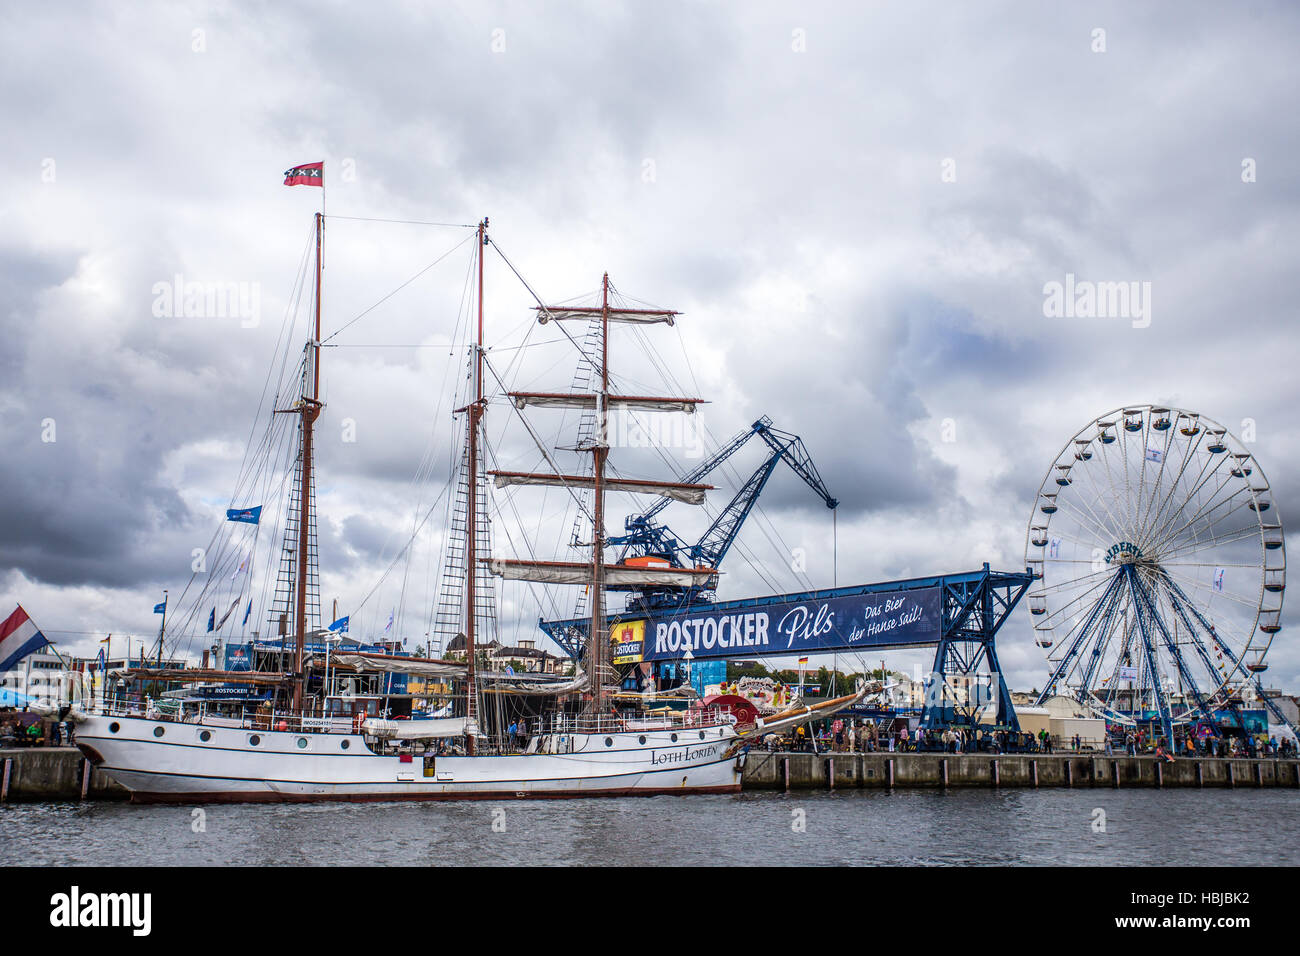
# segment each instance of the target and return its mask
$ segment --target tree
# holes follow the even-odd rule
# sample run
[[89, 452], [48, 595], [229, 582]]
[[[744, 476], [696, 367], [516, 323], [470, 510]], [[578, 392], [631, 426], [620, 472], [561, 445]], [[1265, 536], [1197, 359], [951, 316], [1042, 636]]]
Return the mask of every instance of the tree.
[[772, 676], [767, 667], [758, 661], [726, 661], [726, 679], [728, 683], [736, 681], [743, 677], [768, 677]]

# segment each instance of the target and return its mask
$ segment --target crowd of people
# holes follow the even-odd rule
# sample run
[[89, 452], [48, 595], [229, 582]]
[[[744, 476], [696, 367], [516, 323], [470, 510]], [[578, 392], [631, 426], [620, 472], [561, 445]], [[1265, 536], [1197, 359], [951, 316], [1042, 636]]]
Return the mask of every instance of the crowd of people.
[[765, 740], [768, 749], [801, 752], [946, 752], [951, 753], [982, 752], [987, 753], [1038, 752], [1045, 746], [1031, 734], [1000, 730], [977, 730], [973, 732], [959, 728], [948, 728], [936, 730], [910, 729], [905, 721], [891, 721], [888, 726], [879, 726], [875, 721], [849, 721], [838, 718], [821, 724], [801, 725], [785, 736], [770, 734]]
[[1141, 730], [1131, 731], [1109, 734], [1104, 745], [1107, 754], [1121, 752], [1129, 755], [1154, 754], [1171, 757], [1200, 757], [1293, 758], [1297, 756], [1297, 744], [1294, 739], [1263, 734], [1251, 734], [1217, 737], [1213, 736], [1193, 737], [1176, 736], [1172, 747], [1167, 746], [1163, 737], [1153, 737]]
[[75, 741], [75, 729], [72, 720], [46, 718], [24, 710], [16, 710], [0, 713], [0, 746], [11, 747], [72, 746]]
[[1111, 728], [1101, 740], [1076, 734], [1064, 739], [1041, 728], [1036, 734], [993, 729], [972, 731], [960, 728], [924, 729], [910, 727], [907, 722], [837, 719], [799, 726], [786, 735], [769, 734], [763, 739], [768, 750], [829, 753], [852, 752], [1040, 753], [1081, 752], [1156, 756], [1170, 760], [1184, 756], [1295, 758], [1300, 755], [1294, 738], [1260, 735], [1206, 737], [1176, 736], [1172, 748], [1161, 738], [1142, 730]]

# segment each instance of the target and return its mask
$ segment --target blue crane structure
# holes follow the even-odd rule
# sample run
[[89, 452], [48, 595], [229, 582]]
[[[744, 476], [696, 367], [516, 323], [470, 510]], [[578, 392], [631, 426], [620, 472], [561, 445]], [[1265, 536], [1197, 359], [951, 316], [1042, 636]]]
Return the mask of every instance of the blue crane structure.
[[[996, 653], [995, 636], [1034, 581], [1032, 573], [992, 571], [987, 563], [977, 571], [729, 601], [652, 609], [634, 609], [607, 616], [608, 634], [627, 627], [642, 635], [640, 648], [634, 648], [637, 660], [653, 661], [762, 658], [840, 652], [862, 654], [889, 649], [936, 647], [934, 665], [926, 683], [921, 725], [924, 729], [958, 726], [975, 729], [983, 706], [994, 704], [996, 725], [1019, 732], [1019, 724]], [[586, 618], [538, 622], [541, 629], [576, 659], [580, 657], [591, 621]]]
[[[783, 461], [820, 496], [828, 508], [834, 509], [839, 502], [828, 491], [800, 437], [774, 428], [769, 417], [763, 416], [748, 428], [736, 435], [680, 480], [687, 483], [700, 482], [757, 435], [769, 446], [769, 455], [750, 476], [695, 544], [683, 544], [670, 529], [654, 520], [671, 500], [662, 498], [640, 513], [625, 519], [625, 535], [610, 538], [609, 544], [623, 547], [620, 561], [630, 557], [652, 557], [664, 559], [677, 568], [718, 568], [778, 464]], [[716, 577], [709, 584], [686, 587], [648, 587], [634, 592], [630, 603], [646, 610], [694, 605], [710, 600]]]
[[[840, 652], [861, 653], [903, 648], [936, 647], [934, 666], [926, 682], [921, 727], [964, 726], [974, 729], [984, 705], [995, 704], [995, 724], [1018, 731], [1020, 726], [996, 655], [995, 636], [1034, 580], [1030, 572], [993, 572], [986, 563], [979, 571], [720, 602], [715, 601], [716, 574], [704, 585], [643, 587], [631, 591], [626, 610], [606, 615], [606, 634], [627, 633], [640, 636], [620, 643], [612, 659], [652, 663], [787, 656]], [[732, 438], [680, 480], [697, 484], [757, 435], [768, 445], [769, 453], [695, 544], [684, 543], [655, 517], [670, 503], [667, 497], [625, 520], [626, 533], [608, 541], [623, 548], [620, 560], [656, 558], [678, 568], [718, 568], [779, 462], [784, 461], [833, 509], [839, 504], [827, 489], [800, 437], [775, 428], [765, 415]], [[582, 618], [538, 622], [540, 628], [574, 659], [581, 659], [592, 621]]]

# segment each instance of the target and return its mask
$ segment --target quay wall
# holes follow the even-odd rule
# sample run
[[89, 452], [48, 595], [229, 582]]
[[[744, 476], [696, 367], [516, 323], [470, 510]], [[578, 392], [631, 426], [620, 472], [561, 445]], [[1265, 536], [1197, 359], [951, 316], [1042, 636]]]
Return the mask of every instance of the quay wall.
[[742, 779], [745, 790], [983, 787], [1031, 788], [1038, 787], [1242, 788], [1281, 787], [1300, 790], [1300, 760], [1265, 758], [1177, 758], [1173, 763], [1150, 756], [1090, 754], [1050, 754], [834, 753], [821, 754], [756, 751], [749, 752]]
[[[823, 754], [753, 751], [747, 756], [742, 783], [745, 790], [803, 790], [971, 787], [1138, 787], [1142, 788], [1183, 787], [1247, 788], [1278, 787], [1300, 790], [1300, 760], [1264, 758], [1178, 758], [1172, 763], [1148, 756], [1089, 754], [1052, 754], [829, 753]], [[0, 800], [17, 801], [126, 799], [128, 791], [96, 769], [74, 748], [35, 748], [27, 749], [0, 749]], [[2, 777], [8, 767], [8, 791]]]
[[[74, 800], [85, 799], [127, 799], [127, 790], [92, 766], [75, 747], [37, 747], [16, 749], [0, 749], [0, 799], [7, 801], [35, 801]], [[8, 773], [7, 790], [3, 778]]]

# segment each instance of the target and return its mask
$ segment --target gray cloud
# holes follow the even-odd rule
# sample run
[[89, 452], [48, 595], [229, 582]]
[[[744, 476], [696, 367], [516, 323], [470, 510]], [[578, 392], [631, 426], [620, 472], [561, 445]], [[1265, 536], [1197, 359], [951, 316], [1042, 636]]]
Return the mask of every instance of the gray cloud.
[[[1283, 517], [1295, 514], [1300, 447], [1286, 374], [1300, 359], [1291, 316], [1299, 188], [1291, 97], [1298, 13], [1288, 5], [1095, 7], [1083, 12], [1014, 2], [978, 8], [747, 5], [743, 12], [686, 2], [649, 11], [467, 4], [381, 16], [335, 7], [229, 7], [43, 8], [12, 14], [0, 45], [8, 147], [0, 158], [0, 429], [11, 464], [0, 472], [0, 563], [7, 600], [21, 600], [48, 629], [150, 630], [155, 589], [184, 587], [193, 548], [207, 546], [233, 486], [317, 197], [279, 186], [279, 172], [294, 163], [325, 158], [333, 214], [467, 222], [491, 214], [496, 240], [547, 298], [589, 293], [607, 268], [622, 291], [684, 310], [678, 329], [655, 337], [676, 380], [714, 401], [702, 414], [719, 441], [763, 414], [803, 437], [841, 506], [838, 582], [995, 565], [1018, 568], [1034, 492], [1062, 442], [1093, 417], [1124, 402], [1164, 401], [1204, 411], [1236, 430], [1249, 417]], [[415, 512], [434, 504], [452, 440], [450, 392], [464, 361], [454, 350], [466, 260], [460, 252], [337, 339], [325, 357], [329, 405], [321, 432], [321, 545], [327, 598], [358, 602], [402, 545]], [[331, 220], [326, 273], [326, 331], [357, 314], [459, 241], [453, 233]], [[809, 548], [809, 580], [829, 584], [829, 519], [801, 481], [778, 472], [763, 499], [762, 521], [746, 527], [725, 579], [726, 597], [801, 584], [781, 546]], [[1152, 324], [1044, 317], [1042, 285], [1065, 276], [1153, 283]], [[252, 283], [261, 293], [260, 323], [155, 318], [152, 288], [178, 274], [195, 281]], [[494, 258], [489, 271], [490, 330], [504, 369], [532, 302]], [[510, 498], [542, 548], [563, 549], [571, 521], [559, 496]], [[1005, 631], [1002, 656], [1017, 685], [1041, 684], [1043, 667], [1022, 614]], [[516, 384], [568, 386], [564, 348], [548, 347], [511, 368]], [[490, 415], [501, 460], [534, 465], [537, 451], [497, 405]], [[1300, 663], [1282, 631], [1272, 655], [1277, 682], [1296, 688]], [[616, 358], [632, 381], [660, 379], [629, 344]], [[396, 600], [385, 585], [367, 613], [382, 623]], [[436, 543], [409, 562], [424, 589]], [[702, 528], [708, 515], [670, 513], [673, 527]], [[657, 456], [629, 456], [625, 470], [666, 468]], [[513, 628], [537, 611], [515, 594]], [[1107, 52], [1090, 52], [1091, 29], [1107, 29]], [[1258, 182], [1241, 182], [1243, 159], [1257, 162]], [[43, 419], [57, 421], [58, 441], [41, 442]], [[752, 452], [734, 467], [741, 479], [758, 463]], [[721, 475], [714, 510], [736, 486]], [[436, 478], [412, 488], [422, 460]], [[955, 161], [956, 182], [941, 180], [944, 159]]]

